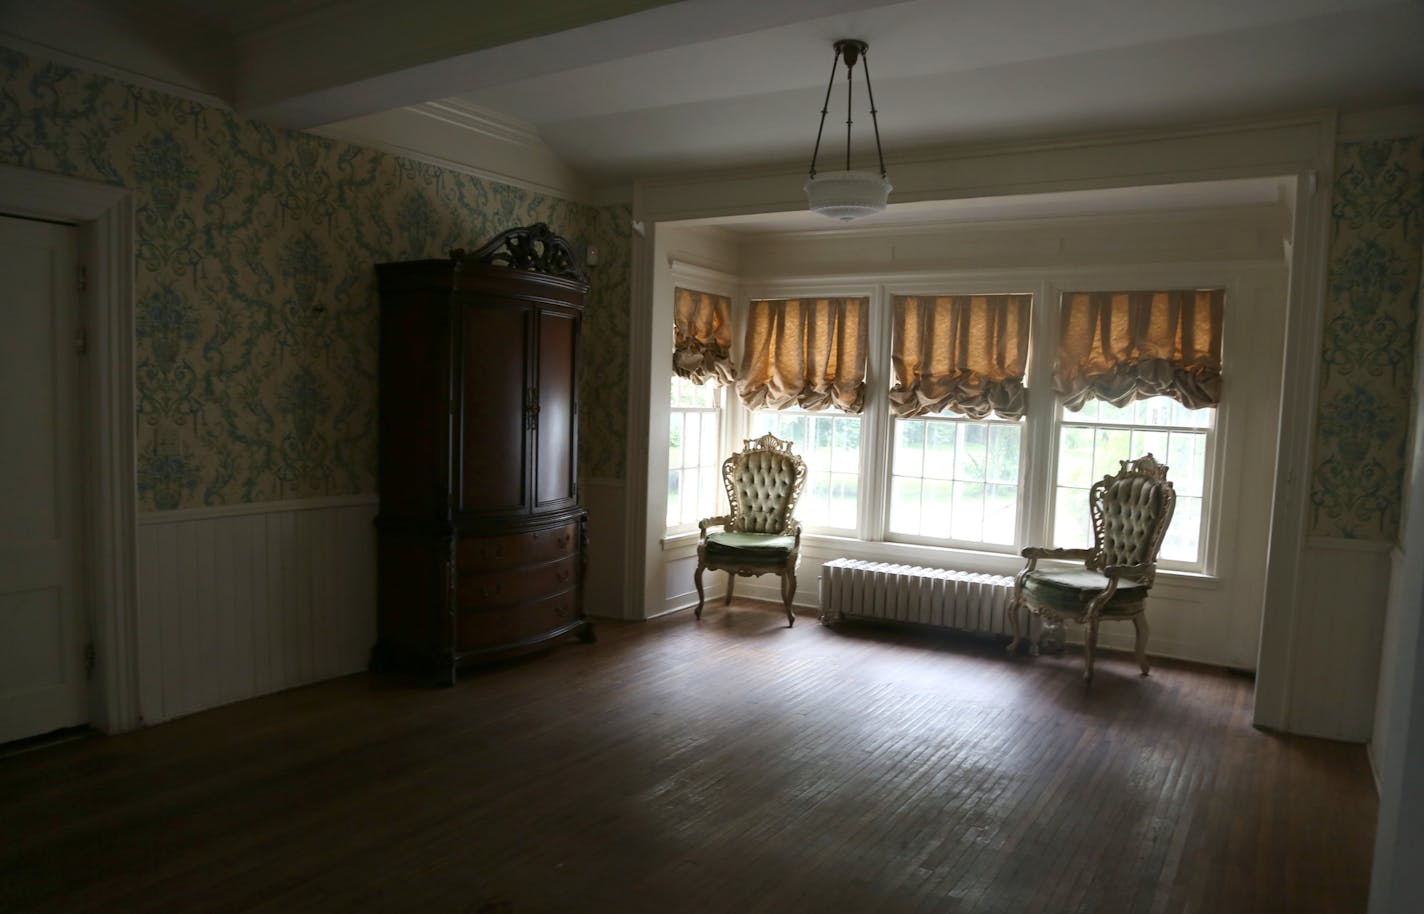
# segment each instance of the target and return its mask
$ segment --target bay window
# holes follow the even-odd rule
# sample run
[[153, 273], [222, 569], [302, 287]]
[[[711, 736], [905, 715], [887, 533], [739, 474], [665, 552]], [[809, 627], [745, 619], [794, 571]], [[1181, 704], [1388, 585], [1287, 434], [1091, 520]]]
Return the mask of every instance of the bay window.
[[[735, 401], [721, 386], [696, 387], [683, 377], [673, 383], [668, 523], [671, 530], [718, 512], [720, 462], [747, 438], [769, 433], [791, 442], [809, 471], [796, 511], [808, 534], [1013, 555], [1026, 543], [1082, 548], [1093, 541], [1087, 494], [1094, 481], [1118, 471], [1120, 462], [1151, 453], [1168, 466], [1178, 498], [1175, 516], [1160, 554], [1166, 568], [1209, 571], [1210, 506], [1221, 373], [1222, 289], [1063, 293], [1053, 322], [1034, 315], [1035, 295], [1022, 292], [902, 294], [883, 288], [861, 296], [753, 298], [744, 305]], [[693, 344], [691, 298], [679, 299], [679, 363], [702, 365], [708, 352], [728, 352], [727, 340]], [[1053, 368], [1038, 371], [1034, 390], [1027, 385], [1030, 353]], [[727, 317], [702, 320], [703, 325], [730, 326]], [[729, 358], [716, 371], [732, 375]]]

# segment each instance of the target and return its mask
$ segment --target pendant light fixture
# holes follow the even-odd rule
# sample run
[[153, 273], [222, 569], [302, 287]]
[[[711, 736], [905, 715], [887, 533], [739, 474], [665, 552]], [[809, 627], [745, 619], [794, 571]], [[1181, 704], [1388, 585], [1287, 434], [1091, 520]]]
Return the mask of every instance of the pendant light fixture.
[[[821, 114], [820, 124], [807, 182], [804, 187], [811, 210], [845, 222], [884, 210], [892, 187], [887, 177], [880, 142], [877, 115], [869, 76], [867, 55], [868, 43], [855, 39], [842, 39], [834, 43], [835, 57]], [[837, 67], [843, 61], [845, 66], [847, 94], [845, 170], [817, 173], [816, 164]], [[851, 169], [852, 83], [853, 71], [858, 60], [864, 61], [865, 82], [880, 169], [879, 174], [869, 171]]]

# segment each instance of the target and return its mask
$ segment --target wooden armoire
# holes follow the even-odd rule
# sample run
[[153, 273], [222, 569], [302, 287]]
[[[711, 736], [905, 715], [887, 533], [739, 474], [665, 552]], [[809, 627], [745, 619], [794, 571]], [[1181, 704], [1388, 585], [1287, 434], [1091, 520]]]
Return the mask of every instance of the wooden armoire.
[[576, 379], [581, 316], [588, 283], [568, 244], [542, 224], [505, 231], [473, 254], [455, 250], [448, 259], [378, 264], [381, 297], [378, 558], [378, 636], [371, 668], [432, 669], [441, 683], [452, 684], [461, 664], [519, 652], [571, 634], [592, 642], [595, 635], [582, 607], [586, 562], [586, 513], [578, 504]]

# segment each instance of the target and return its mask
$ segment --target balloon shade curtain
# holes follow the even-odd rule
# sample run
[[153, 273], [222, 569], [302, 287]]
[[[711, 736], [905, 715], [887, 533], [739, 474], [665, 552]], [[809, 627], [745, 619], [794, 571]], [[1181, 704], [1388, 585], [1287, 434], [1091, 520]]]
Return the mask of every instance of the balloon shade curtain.
[[749, 305], [738, 393], [749, 409], [777, 409], [796, 407], [812, 410], [834, 407], [849, 413], [860, 413], [864, 405], [866, 358], [868, 335], [868, 299], [859, 298], [820, 298], [812, 299], [754, 300]]
[[1221, 337], [1224, 289], [1167, 291], [1067, 293], [1062, 297], [1058, 349], [1054, 373], [1055, 387], [1069, 409], [1078, 410], [1093, 396], [1120, 408], [1133, 400], [1169, 396], [1191, 409], [1217, 406], [1221, 393]]
[[948, 411], [979, 420], [992, 413], [1004, 419], [1019, 419], [1025, 414], [1027, 398], [1024, 383], [1027, 362], [1032, 295], [1023, 294], [949, 296], [896, 296], [893, 301], [894, 319], [892, 357], [894, 384], [890, 393], [891, 410], [897, 417], [907, 418]]
[[698, 384], [711, 380], [722, 385], [732, 385], [735, 376], [731, 353], [730, 299], [725, 296], [676, 287], [674, 306], [674, 336], [673, 369], [675, 374]]

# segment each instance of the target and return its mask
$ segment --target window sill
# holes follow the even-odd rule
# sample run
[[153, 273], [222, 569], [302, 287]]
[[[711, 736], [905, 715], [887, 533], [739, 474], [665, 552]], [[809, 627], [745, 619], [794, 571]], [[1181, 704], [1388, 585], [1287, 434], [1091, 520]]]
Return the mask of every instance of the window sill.
[[[821, 533], [803, 533], [801, 547], [802, 555], [819, 563], [842, 557], [867, 561], [952, 569], [961, 571], [1012, 576], [1024, 567], [1024, 561], [1017, 551], [1007, 553], [896, 542], [875, 542]], [[1223, 582], [1219, 577], [1198, 572], [1159, 568], [1156, 577], [1158, 585], [1201, 590], [1218, 590]], [[699, 531], [680, 531], [666, 534], [660, 541], [661, 550], [672, 559], [695, 555]], [[1071, 562], [1047, 563], [1070, 567], [1078, 563]]]

